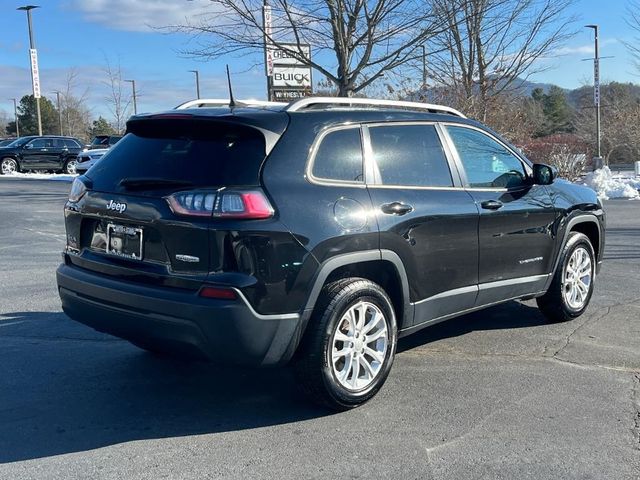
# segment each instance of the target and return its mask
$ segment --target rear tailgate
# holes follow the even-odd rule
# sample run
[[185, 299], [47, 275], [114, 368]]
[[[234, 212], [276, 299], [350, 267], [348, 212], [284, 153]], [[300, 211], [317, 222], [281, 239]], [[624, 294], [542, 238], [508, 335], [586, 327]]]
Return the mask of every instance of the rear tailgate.
[[[193, 289], [198, 288], [209, 272], [220, 268], [219, 259], [224, 256], [216, 242], [210, 242], [210, 232], [214, 222], [204, 207], [210, 207], [221, 189], [239, 187], [248, 188], [260, 186], [260, 170], [267, 153], [269, 138], [262, 129], [243, 124], [236, 116], [231, 121], [181, 114], [134, 119], [128, 123], [128, 133], [84, 178], [89, 190], [79, 202], [68, 204], [65, 210], [69, 250], [77, 254], [70, 257], [70, 262], [87, 269], [139, 282]], [[178, 213], [169, 205], [169, 196], [177, 194], [194, 209], [200, 208], [203, 212], [192, 215]]]

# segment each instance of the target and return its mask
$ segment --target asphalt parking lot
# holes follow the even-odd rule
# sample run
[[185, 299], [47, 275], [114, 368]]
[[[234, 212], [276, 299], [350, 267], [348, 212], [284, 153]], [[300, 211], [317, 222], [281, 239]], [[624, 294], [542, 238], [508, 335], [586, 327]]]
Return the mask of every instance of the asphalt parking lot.
[[296, 395], [292, 376], [285, 370], [235, 370], [153, 356], [119, 340], [74, 323], [61, 312], [55, 284], [55, 271], [65, 241], [62, 210], [69, 184], [65, 182], [0, 179], [0, 462], [0, 478], [98, 478], [103, 479], [181, 478], [294, 479], [306, 478], [477, 479], [640, 479], [640, 201], [610, 201], [605, 204], [608, 215], [606, 260], [587, 314], [566, 324], [547, 325], [533, 302], [512, 302], [429, 328], [402, 340], [394, 367], [384, 388], [372, 402], [354, 411], [336, 414], [309, 405]]

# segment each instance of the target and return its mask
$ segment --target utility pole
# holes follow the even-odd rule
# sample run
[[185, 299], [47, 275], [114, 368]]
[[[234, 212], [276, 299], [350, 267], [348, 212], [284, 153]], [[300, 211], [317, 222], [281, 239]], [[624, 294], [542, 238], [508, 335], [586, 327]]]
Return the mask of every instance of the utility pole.
[[20, 137], [19, 130], [19, 121], [17, 111], [17, 103], [16, 98], [12, 98], [11, 100], [13, 101], [14, 107], [14, 113], [16, 129], [16, 138]]
[[63, 133], [62, 120], [61, 106], [61, 102], [60, 97], [61, 93], [62, 92], [58, 91], [53, 92], [56, 94], [57, 100], [57, 106], [59, 121], [59, 128], [60, 134], [62, 137]]
[[601, 113], [600, 90], [600, 68], [599, 64], [600, 60], [599, 53], [599, 26], [594, 24], [595, 25], [586, 25], [585, 28], [590, 28], [594, 30], [595, 51], [594, 62], [594, 101], [596, 112], [596, 126], [597, 148], [597, 162], [602, 162], [601, 153]]
[[36, 104], [38, 131], [39, 136], [42, 136], [42, 126], [40, 104], [40, 84], [36, 49], [33, 34], [31, 10], [40, 7], [36, 5], [25, 5], [27, 6], [18, 7], [17, 10], [26, 11], [27, 15], [30, 44], [30, 57], [33, 94]]
[[135, 80], [123, 80], [126, 82], [130, 82], [132, 85], [132, 95], [134, 111], [134, 115], [138, 114], [137, 113], [137, 104], [136, 93]]
[[196, 94], [197, 94], [196, 98], [199, 99], [201, 98], [200, 93], [199, 70], [189, 70], [189, 72], [191, 72], [195, 74], [196, 86]]

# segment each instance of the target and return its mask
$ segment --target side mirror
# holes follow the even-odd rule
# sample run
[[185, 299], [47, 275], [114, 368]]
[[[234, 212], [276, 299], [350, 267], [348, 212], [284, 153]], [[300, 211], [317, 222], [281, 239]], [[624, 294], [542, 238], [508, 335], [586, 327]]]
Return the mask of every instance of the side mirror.
[[542, 164], [533, 164], [533, 183], [540, 185], [548, 185], [552, 184], [554, 180], [557, 176], [557, 170], [553, 167], [548, 165]]

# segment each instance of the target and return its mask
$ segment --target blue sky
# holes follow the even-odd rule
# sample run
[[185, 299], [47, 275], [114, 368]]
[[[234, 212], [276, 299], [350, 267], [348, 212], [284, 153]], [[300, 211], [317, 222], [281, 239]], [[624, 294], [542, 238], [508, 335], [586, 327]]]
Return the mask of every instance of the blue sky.
[[[138, 111], [151, 111], [170, 108], [195, 96], [194, 75], [187, 70], [200, 69], [202, 97], [227, 97], [224, 64], [228, 63], [234, 75], [234, 93], [241, 98], [265, 98], [265, 82], [259, 56], [238, 58], [204, 62], [182, 57], [178, 51], [187, 47], [188, 38], [178, 34], [165, 34], [150, 27], [184, 22], [185, 16], [196, 16], [211, 6], [209, 0], [39, 0], [40, 8], [33, 11], [35, 41], [38, 49], [43, 95], [55, 99], [54, 90], [64, 90], [70, 69], [77, 71], [75, 95], [86, 94], [94, 115], [110, 116], [105, 100], [107, 93], [103, 71], [107, 58], [113, 64], [120, 62], [124, 78], [135, 78], [138, 91]], [[559, 57], [545, 61], [546, 70], [533, 76], [532, 80], [553, 83], [566, 88], [573, 88], [592, 81], [592, 63], [581, 60], [593, 56], [593, 35], [591, 30], [579, 28], [584, 24], [596, 23], [600, 24], [601, 55], [615, 57], [602, 61], [602, 81], [640, 81], [640, 75], [622, 42], [632, 40], [635, 34], [623, 21], [626, 0], [577, 0], [572, 12], [580, 17], [575, 26], [579, 33], [561, 49]], [[26, 3], [14, 0], [0, 0], [0, 112], [12, 116], [13, 106], [9, 99], [31, 93], [26, 15], [15, 8]]]

